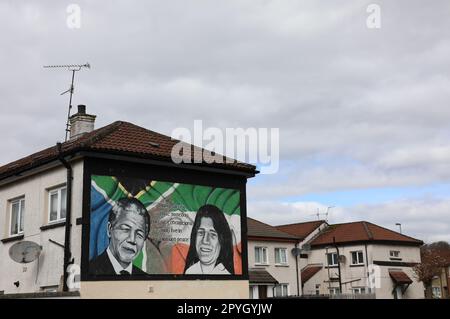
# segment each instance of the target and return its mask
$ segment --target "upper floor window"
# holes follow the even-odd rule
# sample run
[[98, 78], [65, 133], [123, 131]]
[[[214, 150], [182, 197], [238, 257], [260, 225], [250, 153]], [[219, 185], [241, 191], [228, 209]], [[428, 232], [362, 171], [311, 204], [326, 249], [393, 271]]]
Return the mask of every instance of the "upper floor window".
[[24, 227], [23, 228], [24, 222], [25, 205], [25, 201], [24, 197], [19, 199], [11, 200], [10, 204], [11, 208], [10, 229], [10, 235], [17, 235], [23, 233]]
[[338, 264], [338, 257], [337, 253], [327, 253], [327, 265], [330, 266], [337, 266]]
[[279, 265], [287, 265], [287, 249], [285, 248], [275, 248], [275, 263]]
[[255, 247], [255, 264], [268, 264], [268, 260], [267, 247]]
[[363, 252], [361, 251], [353, 251], [352, 253], [351, 251], [352, 261], [352, 265], [357, 265], [364, 264]]
[[390, 258], [400, 258], [400, 251], [396, 250], [391, 250], [390, 253]]
[[51, 190], [49, 192], [49, 222], [53, 222], [63, 220], [66, 218], [66, 207], [67, 191], [66, 187], [62, 187], [57, 189]]

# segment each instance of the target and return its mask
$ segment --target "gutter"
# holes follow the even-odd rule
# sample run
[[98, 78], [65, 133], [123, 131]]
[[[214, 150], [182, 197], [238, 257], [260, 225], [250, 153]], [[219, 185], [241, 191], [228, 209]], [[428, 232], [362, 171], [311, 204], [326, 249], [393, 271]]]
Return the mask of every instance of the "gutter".
[[66, 207], [65, 233], [64, 250], [63, 278], [63, 293], [69, 291], [67, 283], [68, 276], [67, 269], [71, 261], [71, 214], [72, 192], [73, 170], [71, 165], [67, 162], [63, 156], [61, 143], [57, 143], [58, 155], [59, 160], [67, 170], [67, 182], [66, 186], [67, 190]]

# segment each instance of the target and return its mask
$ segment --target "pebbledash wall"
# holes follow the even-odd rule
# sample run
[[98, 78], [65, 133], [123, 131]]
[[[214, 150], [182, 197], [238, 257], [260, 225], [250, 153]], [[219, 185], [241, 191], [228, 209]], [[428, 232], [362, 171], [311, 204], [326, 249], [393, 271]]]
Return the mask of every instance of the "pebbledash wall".
[[[71, 251], [74, 263], [81, 266], [81, 285], [79, 290], [81, 298], [249, 298], [246, 227], [246, 176], [198, 170], [160, 166], [144, 163], [139, 160], [110, 159], [103, 157], [97, 157], [91, 154], [71, 161], [73, 169], [73, 176], [71, 232]], [[134, 276], [129, 277], [92, 275], [89, 271], [89, 264], [92, 258], [91, 225], [93, 176], [103, 176], [113, 178], [137, 179], [177, 184], [181, 183], [199, 186], [201, 191], [208, 188], [234, 190], [239, 194], [238, 209], [239, 216], [227, 216], [228, 220], [233, 219], [235, 226], [234, 241], [235, 247], [235, 274], [207, 275], [185, 275], [176, 266], [169, 272], [154, 273], [144, 276]], [[47, 167], [31, 174], [0, 184], [0, 227], [3, 239], [0, 245], [0, 292], [8, 294], [40, 292], [61, 289], [62, 285], [64, 249], [53, 242], [64, 244], [65, 227], [63, 222], [52, 224], [48, 222], [49, 190], [66, 184], [66, 169], [56, 162], [53, 167]], [[43, 248], [39, 259], [31, 263], [21, 264], [14, 262], [9, 256], [9, 247], [21, 240], [28, 240], [40, 244]], [[24, 236], [11, 237], [9, 233], [10, 201], [20, 197], [25, 197]], [[236, 249], [239, 256], [236, 259]]]

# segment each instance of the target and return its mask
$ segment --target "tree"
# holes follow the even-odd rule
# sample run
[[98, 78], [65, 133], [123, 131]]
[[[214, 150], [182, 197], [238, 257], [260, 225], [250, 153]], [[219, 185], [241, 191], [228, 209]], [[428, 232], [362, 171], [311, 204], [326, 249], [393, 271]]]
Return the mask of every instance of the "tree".
[[[432, 296], [431, 286], [433, 278], [437, 276], [441, 277], [442, 271], [444, 267], [445, 269], [449, 265], [450, 249], [450, 244], [446, 242], [442, 241], [424, 245], [421, 248], [421, 263], [416, 265], [413, 269], [416, 279], [420, 281], [424, 284], [426, 291], [426, 296], [428, 297]], [[442, 282], [441, 284], [441, 290], [442, 288]]]

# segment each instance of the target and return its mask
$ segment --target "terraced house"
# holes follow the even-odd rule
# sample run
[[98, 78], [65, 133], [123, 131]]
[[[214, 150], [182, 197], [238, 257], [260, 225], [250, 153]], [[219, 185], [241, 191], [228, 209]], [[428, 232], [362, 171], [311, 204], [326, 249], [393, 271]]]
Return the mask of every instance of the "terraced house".
[[[412, 267], [421, 261], [420, 256], [420, 247], [424, 242], [365, 221], [357, 222], [328, 225], [307, 241], [302, 242], [301, 247], [303, 256], [301, 274], [303, 295], [334, 295], [343, 297], [359, 295], [360, 298], [381, 298], [385, 299], [418, 298], [424, 298], [424, 286], [415, 279]], [[296, 231], [295, 224], [277, 228], [303, 238], [305, 234]]]

